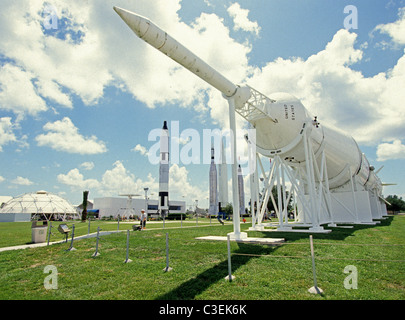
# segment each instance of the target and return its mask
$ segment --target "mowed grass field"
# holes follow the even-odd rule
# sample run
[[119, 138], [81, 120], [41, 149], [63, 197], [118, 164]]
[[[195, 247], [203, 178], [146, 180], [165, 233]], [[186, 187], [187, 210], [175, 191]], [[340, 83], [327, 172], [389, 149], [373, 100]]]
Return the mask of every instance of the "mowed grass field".
[[[214, 300], [338, 300], [403, 300], [405, 296], [405, 216], [389, 216], [376, 226], [357, 225], [350, 229], [334, 228], [330, 234], [313, 234], [318, 287], [324, 291], [324, 295], [314, 295], [307, 292], [313, 284], [312, 264], [310, 256], [309, 233], [248, 232], [249, 237], [260, 237], [285, 238], [285, 245], [271, 246], [231, 242], [232, 264], [232, 273], [236, 278], [231, 283], [223, 279], [228, 275], [227, 242], [196, 240], [196, 237], [212, 235], [224, 236], [233, 230], [231, 223], [223, 226], [215, 220], [210, 221], [202, 219], [198, 221], [184, 221], [182, 228], [179, 222], [166, 222], [164, 230], [162, 223], [148, 223], [145, 231], [130, 231], [129, 256], [133, 263], [124, 263], [126, 256], [126, 232], [118, 232], [101, 237], [99, 244], [100, 256], [93, 258], [97, 239], [91, 238], [74, 241], [75, 251], [66, 251], [71, 242], [36, 248], [0, 252], [0, 299], [47, 300]], [[0, 248], [29, 243], [31, 239], [30, 223], [0, 223]], [[57, 268], [57, 289], [46, 289], [43, 282], [50, 273], [44, 273], [44, 268], [49, 265]], [[357, 289], [345, 289], [344, 280], [354, 274], [344, 272], [346, 266], [354, 266], [357, 271]], [[91, 233], [95, 232], [98, 226], [104, 231], [117, 231], [117, 222], [91, 222]], [[85, 235], [88, 231], [88, 223], [68, 222], [68, 226], [75, 224], [75, 235]], [[166, 232], [169, 236], [169, 264], [173, 271], [163, 272], [166, 265]], [[59, 224], [54, 222], [52, 242], [63, 238], [55, 228]], [[132, 230], [132, 224], [120, 223], [119, 231]], [[242, 231], [246, 231], [251, 224], [241, 224]]]

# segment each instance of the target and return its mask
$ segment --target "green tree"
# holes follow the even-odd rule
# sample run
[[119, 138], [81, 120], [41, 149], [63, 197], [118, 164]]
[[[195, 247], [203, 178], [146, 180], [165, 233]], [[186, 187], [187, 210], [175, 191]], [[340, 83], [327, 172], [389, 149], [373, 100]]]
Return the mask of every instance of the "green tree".
[[386, 206], [388, 211], [398, 212], [405, 211], [405, 201], [401, 199], [403, 198], [396, 195], [390, 195], [384, 199], [391, 204]]
[[231, 203], [228, 203], [223, 209], [222, 208], [223, 212], [225, 212], [227, 217], [229, 216], [232, 217], [233, 213], [233, 207]]
[[82, 207], [83, 205], [82, 218], [82, 222], [86, 221], [87, 217], [87, 209], [88, 199], [88, 195], [89, 191], [84, 191], [83, 194], [83, 200]]
[[[275, 201], [278, 206], [278, 194], [277, 187], [275, 184], [272, 189], [272, 194]], [[273, 209], [274, 212], [275, 210], [272, 200], [271, 202], [271, 198], [270, 197], [267, 206], [267, 207], [270, 213]], [[287, 205], [287, 210], [288, 212], [292, 210], [292, 206], [291, 203], [292, 199], [291, 197]], [[284, 201], [282, 196], [283, 195], [283, 188], [281, 185], [281, 191], [282, 195], [281, 196], [282, 202], [283, 208], [284, 206]], [[289, 193], [289, 191], [286, 191], [286, 199], [288, 199]]]

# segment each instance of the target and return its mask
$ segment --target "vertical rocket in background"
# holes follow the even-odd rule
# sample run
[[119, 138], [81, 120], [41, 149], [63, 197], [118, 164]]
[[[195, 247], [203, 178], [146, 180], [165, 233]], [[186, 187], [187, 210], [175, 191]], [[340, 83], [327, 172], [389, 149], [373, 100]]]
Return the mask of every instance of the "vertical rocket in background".
[[244, 189], [244, 183], [243, 176], [240, 164], [238, 166], [238, 185], [239, 197], [239, 201], [240, 215], [245, 214], [245, 208]]
[[216, 165], [214, 159], [214, 148], [212, 145], [211, 150], [211, 161], [209, 175], [209, 214], [212, 215], [217, 215], [218, 213], [218, 198], [217, 177], [217, 172]]
[[162, 216], [167, 216], [169, 209], [169, 148], [169, 131], [167, 125], [167, 121], [164, 121], [160, 139], [160, 158], [159, 181], [159, 202], [158, 207], [159, 211]]
[[220, 157], [221, 161], [218, 166], [219, 188], [218, 196], [218, 200], [221, 204], [222, 207], [225, 207], [228, 203], [228, 182], [227, 167], [225, 151], [223, 141], [223, 139], [221, 139], [221, 152]]

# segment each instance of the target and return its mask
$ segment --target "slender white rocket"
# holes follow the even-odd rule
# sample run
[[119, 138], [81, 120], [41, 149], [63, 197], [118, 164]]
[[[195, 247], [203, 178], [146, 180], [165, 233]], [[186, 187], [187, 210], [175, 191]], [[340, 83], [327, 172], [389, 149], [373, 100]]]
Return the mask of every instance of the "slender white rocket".
[[237, 86], [218, 72], [176, 40], [148, 19], [127, 10], [117, 7], [113, 8], [124, 21], [137, 36], [174, 60], [220, 91], [225, 95], [229, 97], [235, 94]]
[[214, 155], [214, 147], [211, 147], [211, 161], [209, 175], [209, 214], [212, 215], [217, 215], [218, 213], [218, 198], [217, 177], [217, 172]]
[[244, 184], [242, 171], [240, 165], [238, 165], [238, 182], [239, 200], [239, 205], [240, 215], [244, 214], [245, 212], [245, 205], [244, 188]]
[[228, 178], [227, 167], [225, 150], [224, 146], [223, 139], [221, 139], [221, 153], [220, 157], [221, 161], [219, 164], [218, 169], [218, 182], [219, 186], [218, 191], [218, 200], [221, 204], [222, 207], [224, 207], [229, 203], [228, 198]]
[[158, 206], [159, 212], [163, 215], [167, 215], [169, 208], [169, 131], [167, 125], [167, 121], [164, 121], [163, 127], [161, 132], [160, 143], [160, 157], [159, 180], [159, 202]]

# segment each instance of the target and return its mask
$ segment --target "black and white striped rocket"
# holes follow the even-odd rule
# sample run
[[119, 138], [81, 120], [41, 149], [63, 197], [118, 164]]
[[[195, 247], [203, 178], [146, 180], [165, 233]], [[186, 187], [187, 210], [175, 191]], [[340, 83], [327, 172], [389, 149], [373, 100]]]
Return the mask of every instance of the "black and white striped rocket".
[[238, 182], [239, 200], [239, 205], [240, 215], [246, 214], [245, 213], [245, 206], [244, 187], [244, 183], [243, 176], [240, 164], [238, 166]]
[[217, 171], [214, 157], [214, 148], [212, 145], [211, 150], [211, 161], [209, 175], [209, 214], [212, 215], [217, 215], [218, 213], [218, 197], [217, 176]]
[[169, 209], [169, 131], [167, 125], [167, 121], [164, 121], [163, 127], [161, 132], [160, 143], [160, 158], [159, 181], [159, 203], [158, 207], [159, 211], [162, 216], [167, 216]]
[[223, 141], [223, 139], [221, 139], [220, 147], [221, 149], [220, 157], [220, 161], [218, 165], [218, 200], [221, 204], [222, 207], [224, 207], [229, 203], [228, 198], [228, 183], [227, 164], [226, 160], [225, 147]]

